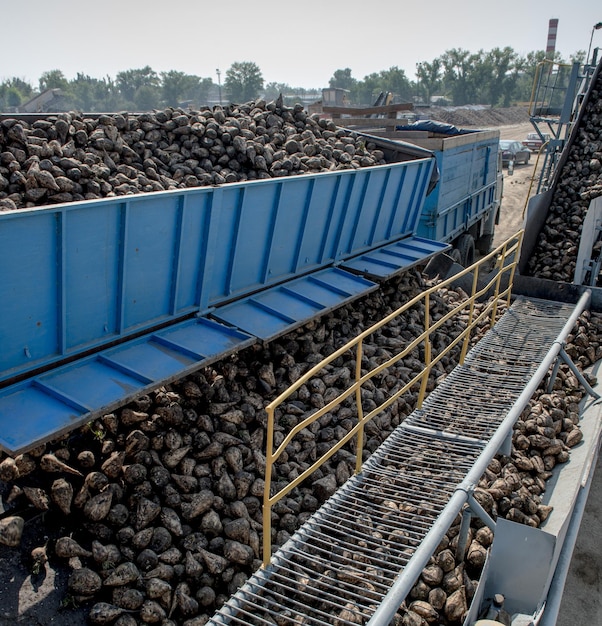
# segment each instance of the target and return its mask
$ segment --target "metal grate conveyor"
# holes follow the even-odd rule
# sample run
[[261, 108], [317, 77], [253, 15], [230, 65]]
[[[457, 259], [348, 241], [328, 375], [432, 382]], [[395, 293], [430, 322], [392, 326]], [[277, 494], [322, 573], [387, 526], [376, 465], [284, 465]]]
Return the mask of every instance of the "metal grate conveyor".
[[415, 411], [404, 421], [403, 428], [418, 427], [427, 428], [446, 433], [460, 435], [486, 441], [495, 433], [524, 388], [534, 376], [552, 346], [559, 336], [576, 306], [539, 300], [519, 298], [494, 327], [468, 354], [463, 364], [456, 367], [452, 372], [425, 401], [421, 409]]
[[269, 565], [257, 571], [214, 615], [209, 624], [269, 624], [346, 625], [388, 623], [392, 613], [379, 617], [392, 602], [394, 613], [465, 502], [471, 484], [475, 484], [505, 439], [533, 391], [546, 374], [587, 301], [576, 306], [520, 297], [464, 360], [429, 396], [421, 408], [410, 415], [371, 456], [360, 473], [349, 480], [274, 554]]

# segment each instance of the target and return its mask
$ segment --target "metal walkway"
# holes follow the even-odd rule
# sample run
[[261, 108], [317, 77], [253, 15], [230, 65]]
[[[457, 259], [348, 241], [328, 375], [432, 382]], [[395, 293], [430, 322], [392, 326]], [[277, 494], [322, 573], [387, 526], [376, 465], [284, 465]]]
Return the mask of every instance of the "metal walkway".
[[421, 408], [410, 415], [371, 456], [360, 473], [348, 481], [273, 556], [269, 565], [257, 571], [213, 616], [209, 624], [279, 624], [322, 625], [388, 624], [448, 529], [467, 501], [473, 506], [472, 491], [489, 462], [512, 434], [512, 426], [562, 350], [563, 342], [589, 301], [587, 293], [576, 306], [520, 297], [453, 372], [430, 395]]

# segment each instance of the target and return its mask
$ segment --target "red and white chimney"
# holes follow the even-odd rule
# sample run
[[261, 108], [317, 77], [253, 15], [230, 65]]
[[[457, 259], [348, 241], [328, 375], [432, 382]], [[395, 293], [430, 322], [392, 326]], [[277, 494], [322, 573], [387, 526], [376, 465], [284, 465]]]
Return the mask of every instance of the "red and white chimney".
[[558, 25], [558, 19], [550, 19], [549, 22], [548, 36], [547, 40], [546, 53], [546, 58], [553, 59], [554, 57], [556, 45], [556, 40]]

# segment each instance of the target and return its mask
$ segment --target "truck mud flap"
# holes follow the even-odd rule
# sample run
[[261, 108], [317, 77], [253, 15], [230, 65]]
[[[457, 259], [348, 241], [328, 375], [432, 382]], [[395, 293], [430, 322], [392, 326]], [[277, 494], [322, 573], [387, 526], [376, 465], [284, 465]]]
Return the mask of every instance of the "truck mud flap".
[[111, 348], [0, 390], [0, 448], [12, 455], [23, 452], [72, 430], [96, 417], [107, 413], [157, 387], [177, 379], [255, 342], [257, 338], [205, 318], [194, 318], [129, 341], [117, 347]]
[[452, 246], [450, 244], [412, 236], [358, 256], [344, 262], [342, 267], [375, 279], [385, 279], [426, 261], [442, 252], [450, 250]]
[[236, 327], [263, 340], [271, 340], [302, 325], [311, 319], [324, 314], [374, 290], [378, 287], [376, 283], [338, 268], [332, 267], [288, 282], [218, 308], [211, 315], [218, 320]]

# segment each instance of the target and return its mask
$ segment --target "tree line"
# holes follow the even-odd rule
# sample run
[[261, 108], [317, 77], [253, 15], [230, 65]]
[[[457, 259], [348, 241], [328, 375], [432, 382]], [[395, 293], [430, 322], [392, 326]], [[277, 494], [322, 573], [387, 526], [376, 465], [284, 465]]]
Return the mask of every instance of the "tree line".
[[[260, 69], [253, 61], [234, 62], [225, 73], [223, 85], [218, 71], [218, 84], [211, 77], [201, 77], [174, 70], [156, 73], [150, 66], [120, 72], [114, 77], [94, 78], [81, 73], [69, 81], [59, 69], [44, 72], [35, 86], [20, 78], [13, 77], [0, 82], [0, 112], [16, 111], [37, 94], [53, 88], [60, 90], [61, 110], [79, 110], [84, 112], [143, 111], [169, 106], [187, 106], [196, 107], [208, 104], [249, 101], [261, 97], [271, 100], [282, 94], [287, 104], [321, 99], [321, 88], [293, 87], [286, 83], [265, 83]], [[439, 103], [453, 105], [477, 104], [507, 107], [514, 103], [529, 101], [537, 65], [545, 59], [545, 51], [535, 51], [522, 56], [508, 47], [474, 53], [461, 49], [452, 49], [431, 61], [418, 63], [414, 81], [396, 66], [358, 79], [353, 77], [351, 68], [337, 69], [329, 81], [328, 87], [346, 89], [349, 103], [356, 106], [370, 106], [381, 91], [391, 93], [395, 102], [430, 103], [436, 98]], [[585, 52], [580, 50], [566, 62], [557, 52], [554, 61], [560, 63], [584, 62]]]

